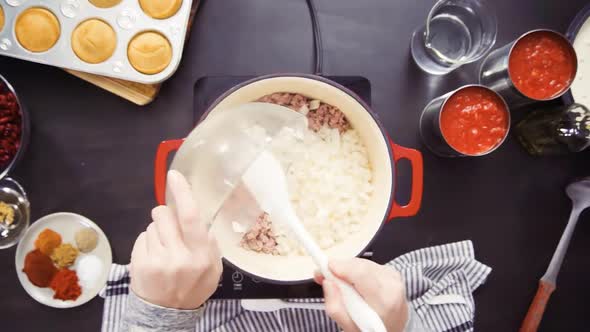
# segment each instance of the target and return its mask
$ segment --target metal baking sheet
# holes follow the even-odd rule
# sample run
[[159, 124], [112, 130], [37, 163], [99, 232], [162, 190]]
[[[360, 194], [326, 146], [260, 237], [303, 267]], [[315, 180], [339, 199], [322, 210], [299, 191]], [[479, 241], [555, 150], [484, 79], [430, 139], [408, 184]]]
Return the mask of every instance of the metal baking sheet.
[[[150, 84], [161, 82], [171, 76], [176, 70], [180, 62], [192, 3], [190, 0], [183, 0], [178, 12], [168, 19], [154, 19], [147, 15], [141, 8], [138, 0], [123, 0], [112, 8], [100, 8], [96, 7], [86, 0], [0, 0], [0, 5], [4, 11], [5, 21], [4, 26], [0, 32], [0, 55], [8, 56], [44, 64], [143, 83]], [[36, 53], [27, 50], [18, 43], [14, 30], [14, 25], [17, 17], [25, 10], [32, 7], [41, 7], [49, 10], [59, 19], [61, 34], [56, 44], [48, 51]], [[106, 22], [115, 30], [117, 38], [117, 46], [112, 56], [104, 62], [96, 64], [86, 63], [76, 56], [71, 46], [70, 36], [75, 28], [81, 23], [90, 18], [100, 19]], [[139, 33], [146, 31], [152, 31], [159, 32], [168, 39], [172, 47], [172, 58], [170, 64], [160, 73], [148, 75], [139, 72], [133, 68], [127, 57], [127, 47], [130, 40]]]

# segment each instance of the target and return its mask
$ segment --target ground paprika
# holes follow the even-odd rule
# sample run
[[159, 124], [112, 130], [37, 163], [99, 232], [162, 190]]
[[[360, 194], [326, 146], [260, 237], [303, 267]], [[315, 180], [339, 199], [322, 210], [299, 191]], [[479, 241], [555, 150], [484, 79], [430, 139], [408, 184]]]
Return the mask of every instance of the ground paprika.
[[38, 248], [28, 253], [25, 258], [25, 262], [24, 266], [23, 271], [27, 276], [31, 283], [39, 287], [49, 287], [50, 284], [53, 278], [57, 273], [57, 269], [49, 257], [41, 252]]

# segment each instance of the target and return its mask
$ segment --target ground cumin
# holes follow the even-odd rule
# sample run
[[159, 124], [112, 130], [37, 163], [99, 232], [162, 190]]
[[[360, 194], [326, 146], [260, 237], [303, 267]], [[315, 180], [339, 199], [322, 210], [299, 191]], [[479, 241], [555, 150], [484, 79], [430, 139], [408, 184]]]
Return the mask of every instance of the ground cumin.
[[60, 268], [65, 268], [71, 266], [75, 261], [79, 253], [79, 251], [72, 245], [68, 243], [64, 243], [54, 249], [50, 257], [53, 262]]

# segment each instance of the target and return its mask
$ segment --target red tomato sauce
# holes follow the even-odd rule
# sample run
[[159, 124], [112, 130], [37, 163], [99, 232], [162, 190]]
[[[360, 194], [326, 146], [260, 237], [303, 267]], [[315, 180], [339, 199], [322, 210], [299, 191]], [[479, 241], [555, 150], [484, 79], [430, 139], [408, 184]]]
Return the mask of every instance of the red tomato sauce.
[[571, 46], [559, 36], [553, 33], [545, 31], [531, 33], [523, 37], [514, 45], [509, 58], [509, 74], [514, 85], [521, 93], [530, 98], [540, 100], [549, 99], [558, 95], [569, 88], [574, 78], [576, 58]]
[[491, 150], [501, 143], [506, 135], [509, 126], [508, 113], [502, 100], [493, 92], [481, 87], [474, 86], [465, 88], [452, 95], [446, 102], [441, 112], [440, 121], [441, 130], [444, 138], [455, 150], [467, 155], [478, 155]]

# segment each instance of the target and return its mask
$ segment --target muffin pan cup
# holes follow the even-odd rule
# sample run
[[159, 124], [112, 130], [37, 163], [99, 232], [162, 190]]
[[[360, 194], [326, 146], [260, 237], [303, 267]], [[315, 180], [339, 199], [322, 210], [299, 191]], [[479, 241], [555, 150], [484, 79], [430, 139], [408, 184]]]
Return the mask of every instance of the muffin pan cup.
[[[158, 83], [167, 79], [176, 71], [180, 62], [192, 4], [192, 0], [183, 0], [179, 9], [172, 17], [165, 19], [155, 19], [147, 15], [142, 9], [138, 0], [124, 0], [111, 8], [102, 8], [96, 7], [87, 0], [59, 0], [51, 1], [21, 0], [0, 0], [0, 5], [4, 11], [5, 19], [4, 25], [0, 31], [0, 55], [8, 56], [39, 63], [85, 72], [148, 84]], [[32, 7], [39, 7], [49, 9], [59, 20], [61, 32], [59, 39], [53, 47], [44, 52], [31, 52], [20, 45], [15, 34], [15, 23], [19, 15], [25, 10]], [[103, 20], [115, 30], [117, 39], [117, 45], [113, 55], [102, 63], [92, 64], [84, 62], [75, 54], [71, 44], [72, 31], [81, 23], [91, 18]], [[146, 31], [152, 31], [157, 32], [167, 38], [172, 47], [172, 57], [167, 67], [161, 72], [150, 75], [142, 73], [133, 68], [127, 56], [128, 44], [135, 35]]]

